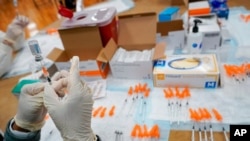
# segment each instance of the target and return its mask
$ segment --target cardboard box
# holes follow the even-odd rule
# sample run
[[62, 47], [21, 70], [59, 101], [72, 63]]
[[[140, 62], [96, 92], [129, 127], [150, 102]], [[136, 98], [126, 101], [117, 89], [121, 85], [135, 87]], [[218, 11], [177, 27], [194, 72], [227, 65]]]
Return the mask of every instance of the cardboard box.
[[210, 5], [208, 1], [209, 0], [195, 0], [191, 1], [189, 0], [188, 7], [188, 15], [191, 16], [206, 14], [209, 14], [211, 11]]
[[197, 55], [175, 55], [169, 56], [165, 59], [158, 60], [154, 65], [153, 76], [154, 74], [154, 86], [157, 87], [167, 87], [172, 86], [185, 87], [187, 86], [193, 88], [215, 88], [218, 86], [219, 76], [219, 70], [217, 62], [216, 55], [212, 54], [201, 54]]
[[[80, 60], [81, 61], [92, 60], [96, 60], [96, 65], [98, 69], [90, 71], [95, 71], [97, 76], [101, 76], [102, 78], [106, 78], [108, 74], [109, 70], [109, 67], [108, 62], [103, 61], [98, 59], [99, 58], [98, 56], [100, 52], [103, 47], [102, 45], [102, 41], [99, 33], [99, 29], [96, 25], [92, 27], [77, 27], [73, 28], [61, 29], [58, 30], [65, 50], [57, 49], [59, 48], [54, 48], [47, 57], [49, 59], [55, 62], [55, 63], [60, 62], [67, 62], [74, 56], [79, 56]], [[87, 71], [85, 70], [80, 70], [80, 74], [84, 74], [84, 71]]]
[[105, 46], [106, 46], [107, 42], [112, 38], [116, 41], [117, 41], [117, 30], [116, 13], [116, 8], [114, 7], [107, 7], [105, 8], [89, 10], [85, 10], [77, 12], [75, 12], [73, 17], [70, 19], [65, 19], [61, 24], [61, 29], [63, 28], [76, 27], [91, 26], [95, 26], [99, 27], [100, 34], [102, 41], [102, 45]]
[[[48, 58], [54, 61], [58, 65], [59, 61], [61, 66], [69, 67], [71, 65], [66, 63], [74, 56], [79, 56], [80, 60], [80, 75], [83, 77], [90, 76], [106, 78], [109, 71], [109, 67], [108, 62], [102, 61], [104, 60], [99, 60], [98, 54], [110, 38], [114, 38], [115, 41], [117, 41], [117, 36], [116, 15], [116, 9], [112, 7], [107, 8], [98, 9], [87, 11], [82, 11], [74, 14], [73, 18], [69, 20], [69, 19], [64, 20], [61, 24], [61, 26], [58, 30], [60, 36], [65, 50], [61, 50], [56, 47], [48, 56]], [[97, 62], [91, 64], [91, 69], [83, 69], [85, 65], [83, 65], [85, 61], [89, 60], [94, 60]]]
[[[147, 78], [152, 79], [153, 61], [154, 60], [164, 57], [165, 48], [166, 44], [160, 44], [156, 46], [156, 25], [157, 21], [156, 14], [156, 13], [150, 12], [146, 13], [142, 13], [127, 15], [118, 16], [119, 24], [118, 45], [112, 38], [108, 43], [103, 49], [98, 27], [80, 27], [64, 29], [59, 29], [59, 33], [61, 37], [65, 49], [64, 51], [56, 48], [48, 55], [48, 58], [56, 62], [67, 62], [73, 56], [80, 56], [80, 61], [91, 60], [96, 60], [99, 70], [94, 70], [102, 76], [102, 78], [106, 78], [108, 74], [110, 67], [112, 73], [115, 78], [142, 79]], [[129, 63], [120, 65], [110, 61], [115, 53], [115, 52], [118, 47], [122, 47], [127, 50], [141, 50], [150, 49], [154, 48], [154, 53], [151, 61], [147, 62], [140, 62], [139, 64], [133, 63]], [[142, 73], [138, 68], [138, 64], [140, 68], [144, 68]], [[128, 71], [124, 72], [123, 69], [124, 65]], [[142, 67], [146, 65], [146, 68]], [[134, 75], [136, 73], [139, 75]]]
[[183, 23], [184, 22], [180, 19], [171, 21], [163, 22], [157, 22], [157, 33], [159, 33], [163, 36], [168, 36], [168, 33], [173, 31], [177, 31], [184, 30]]
[[170, 0], [170, 5], [173, 5], [171, 6], [176, 5], [183, 5], [185, 1], [186, 0]]
[[[111, 39], [105, 48], [103, 48], [99, 55], [104, 61], [109, 62], [112, 74], [114, 78], [129, 79], [152, 79], [153, 63], [154, 60], [165, 57], [164, 52], [166, 47], [165, 43], [161, 43], [156, 45], [156, 29], [157, 17], [156, 13], [150, 12], [146, 13], [141, 13], [128, 15], [118, 16], [119, 21], [119, 25], [118, 44], [117, 44]], [[113, 61], [112, 62], [112, 58], [119, 46], [127, 50], [138, 50], [140, 51], [154, 48], [154, 53], [151, 60], [146, 62], [144, 60], [143, 62], [137, 61], [128, 63], [122, 62], [124, 63]]]
[[166, 22], [158, 22], [157, 25], [157, 33], [160, 33], [162, 37], [163, 36], [168, 36], [170, 40], [171, 44], [171, 46], [174, 46], [174, 48], [181, 49], [185, 47], [185, 33], [183, 25], [183, 21], [181, 19], [177, 19], [179, 20], [175, 20]]

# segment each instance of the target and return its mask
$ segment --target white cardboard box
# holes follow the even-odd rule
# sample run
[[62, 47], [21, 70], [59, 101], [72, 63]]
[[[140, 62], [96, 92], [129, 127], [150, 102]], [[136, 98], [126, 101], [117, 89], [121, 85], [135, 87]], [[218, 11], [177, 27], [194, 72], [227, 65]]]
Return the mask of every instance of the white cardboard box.
[[[164, 58], [165, 56], [165, 50], [166, 44], [162, 43], [156, 44], [156, 38], [157, 20], [156, 13], [152, 12], [146, 13], [141, 13], [122, 16], [119, 16], [119, 27], [118, 42], [117, 44], [112, 40], [109, 41], [105, 48], [104, 47], [98, 56], [104, 58], [99, 60], [105, 60], [109, 63], [112, 75], [114, 78], [123, 79], [152, 79], [153, 69], [153, 61], [157, 59]], [[118, 48], [118, 46], [128, 51], [138, 51], [149, 50], [154, 49], [154, 52], [151, 57], [151, 60], [147, 61], [122, 62], [112, 61], [114, 55]]]
[[150, 79], [154, 78], [152, 76], [153, 64], [152, 60], [148, 61], [137, 61], [129, 63], [125, 62], [121, 62], [113, 61], [111, 60], [110, 62], [111, 70], [113, 77], [123, 79]]
[[169, 56], [165, 59], [158, 60], [154, 65], [153, 76], [154, 74], [154, 86], [159, 87], [175, 86], [182, 87], [186, 87], [186, 86], [194, 88], [215, 88], [218, 86], [219, 76], [219, 70], [217, 62], [216, 55], [214, 54], [200, 54], [196, 55], [175, 55]]

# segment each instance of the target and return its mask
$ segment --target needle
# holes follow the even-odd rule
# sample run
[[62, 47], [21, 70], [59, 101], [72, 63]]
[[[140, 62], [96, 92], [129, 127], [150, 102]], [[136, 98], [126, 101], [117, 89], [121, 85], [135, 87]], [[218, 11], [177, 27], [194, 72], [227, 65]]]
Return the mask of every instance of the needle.
[[208, 141], [207, 134], [206, 126], [204, 126], [204, 134], [205, 138], [204, 136], [205, 140], [206, 141]]
[[199, 128], [199, 141], [202, 141], [202, 135], [201, 128]]
[[195, 126], [193, 124], [192, 131], [192, 141], [195, 141], [195, 135], [194, 137], [195, 131]]
[[223, 126], [223, 130], [225, 138], [226, 141], [229, 141], [225, 128]]
[[210, 123], [210, 140], [213, 141], [214, 141], [213, 137], [213, 133], [212, 126]]

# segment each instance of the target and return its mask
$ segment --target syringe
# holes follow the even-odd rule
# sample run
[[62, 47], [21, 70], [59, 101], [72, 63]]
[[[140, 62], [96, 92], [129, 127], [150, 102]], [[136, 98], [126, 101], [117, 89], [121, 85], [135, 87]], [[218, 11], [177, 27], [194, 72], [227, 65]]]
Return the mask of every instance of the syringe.
[[34, 57], [35, 55], [35, 60], [36, 62], [40, 62], [42, 73], [43, 71], [44, 78], [45, 76], [47, 80], [51, 85], [51, 79], [47, 70], [47, 69], [44, 64], [42, 55], [41, 55], [42, 53], [37, 40], [32, 40], [28, 42], [29, 47], [31, 52]]
[[223, 131], [225, 138], [226, 141], [229, 141], [229, 139], [226, 132], [225, 128], [223, 126]]
[[50, 85], [51, 83], [51, 79], [47, 70], [43, 65], [42, 70], [43, 74], [46, 78], [49, 83]]
[[13, 6], [15, 7], [15, 11], [18, 16], [18, 0], [13, 0]]

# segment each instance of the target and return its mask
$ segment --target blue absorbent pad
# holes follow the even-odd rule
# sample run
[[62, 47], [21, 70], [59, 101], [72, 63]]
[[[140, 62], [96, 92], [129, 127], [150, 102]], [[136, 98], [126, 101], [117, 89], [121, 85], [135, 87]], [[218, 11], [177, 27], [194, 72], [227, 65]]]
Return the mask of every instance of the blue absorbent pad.
[[29, 80], [22, 80], [17, 84], [16, 84], [12, 90], [12, 92], [14, 95], [18, 95], [21, 93], [21, 89], [24, 88], [22, 87], [28, 84], [36, 83], [40, 81], [39, 80], [35, 80], [31, 79]]

